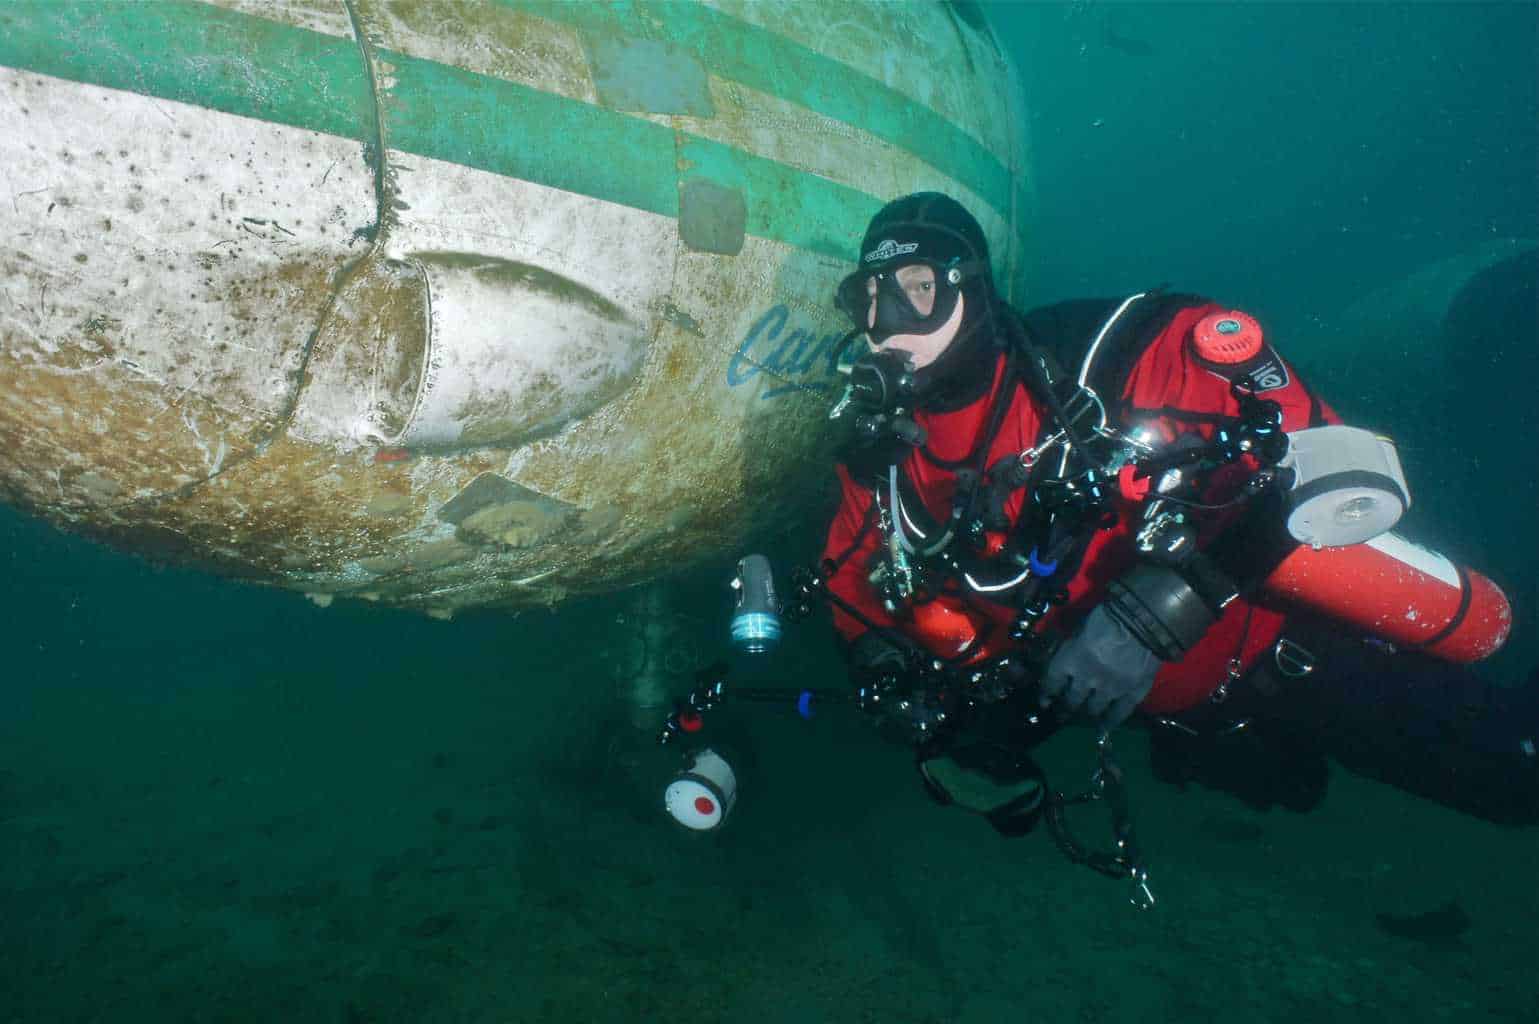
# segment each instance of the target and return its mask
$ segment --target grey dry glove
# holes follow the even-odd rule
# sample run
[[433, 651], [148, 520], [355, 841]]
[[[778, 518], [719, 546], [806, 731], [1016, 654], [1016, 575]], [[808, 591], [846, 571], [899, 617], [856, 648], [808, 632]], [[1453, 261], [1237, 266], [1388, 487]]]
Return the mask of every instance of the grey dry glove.
[[1080, 629], [1062, 645], [1052, 658], [1041, 682], [1041, 700], [1044, 707], [1056, 701], [1066, 712], [1085, 711], [1108, 731], [1125, 720], [1151, 689], [1160, 660], [1101, 605], [1092, 610]]

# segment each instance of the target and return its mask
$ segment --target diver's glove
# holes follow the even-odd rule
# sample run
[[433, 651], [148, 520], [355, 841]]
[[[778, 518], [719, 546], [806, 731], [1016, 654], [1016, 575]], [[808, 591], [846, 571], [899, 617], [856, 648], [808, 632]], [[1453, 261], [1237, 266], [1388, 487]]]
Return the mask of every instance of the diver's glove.
[[1125, 720], [1150, 691], [1160, 660], [1125, 626], [1110, 613], [1105, 605], [1099, 605], [1091, 612], [1078, 632], [1064, 642], [1049, 662], [1040, 684], [1041, 701], [1044, 707], [1055, 702], [1064, 710], [1070, 712], [1085, 711], [1105, 729], [1113, 728]]

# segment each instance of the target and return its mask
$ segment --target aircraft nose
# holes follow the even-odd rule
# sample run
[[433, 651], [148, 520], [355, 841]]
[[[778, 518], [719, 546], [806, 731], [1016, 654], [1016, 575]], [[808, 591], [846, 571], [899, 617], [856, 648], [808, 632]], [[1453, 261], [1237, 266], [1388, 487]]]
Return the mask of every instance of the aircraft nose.
[[441, 449], [518, 446], [552, 434], [612, 401], [634, 380], [646, 353], [645, 327], [603, 295], [577, 281], [535, 264], [466, 252], [419, 252], [363, 268], [345, 285], [318, 338], [306, 390], [296, 417], [295, 433], [310, 440]]

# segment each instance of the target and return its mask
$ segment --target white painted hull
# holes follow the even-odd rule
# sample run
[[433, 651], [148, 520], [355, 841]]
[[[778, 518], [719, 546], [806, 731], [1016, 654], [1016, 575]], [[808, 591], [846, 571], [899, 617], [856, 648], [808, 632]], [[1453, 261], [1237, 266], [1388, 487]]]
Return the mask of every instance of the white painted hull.
[[[641, 23], [584, 23], [589, 7], [340, 4], [165, 7], [163, 33], [191, 48], [115, 63], [145, 29], [111, 20], [111, 5], [82, 5], [80, 38], [117, 44], [96, 56], [24, 45], [62, 30], [7, 11], [0, 63], [0, 162], [8, 194], [0, 213], [0, 495], [60, 522], [139, 550], [319, 594], [362, 596], [446, 614], [467, 605], [544, 603], [637, 581], [703, 558], [727, 558], [742, 532], [773, 517], [795, 515], [826, 453], [832, 341], [842, 330], [828, 297], [859, 237], [849, 229], [890, 196], [928, 187], [955, 193], [980, 213], [1007, 283], [1019, 268], [1025, 158], [1018, 91], [989, 39], [934, 5], [732, 5], [666, 8], [678, 41]], [[717, 44], [737, 32], [871, 92], [869, 123], [770, 65], [738, 73]], [[983, 154], [964, 167], [904, 127], [910, 117], [931, 118]], [[199, 51], [236, 33], [251, 37], [229, 52]], [[930, 39], [924, 58], [895, 41]]]

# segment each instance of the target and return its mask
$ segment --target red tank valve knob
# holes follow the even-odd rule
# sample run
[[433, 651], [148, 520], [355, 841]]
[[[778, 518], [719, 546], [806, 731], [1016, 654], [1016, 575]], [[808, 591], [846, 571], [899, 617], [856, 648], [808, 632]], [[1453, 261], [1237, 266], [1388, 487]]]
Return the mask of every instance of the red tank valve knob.
[[678, 724], [683, 731], [690, 733], [698, 732], [703, 726], [703, 721], [701, 717], [697, 712], [691, 711], [685, 711], [678, 714]]

